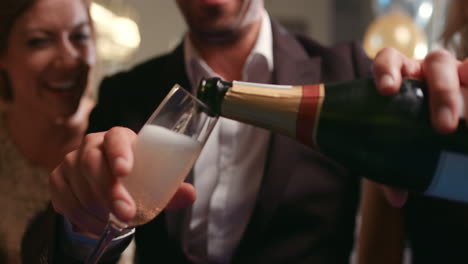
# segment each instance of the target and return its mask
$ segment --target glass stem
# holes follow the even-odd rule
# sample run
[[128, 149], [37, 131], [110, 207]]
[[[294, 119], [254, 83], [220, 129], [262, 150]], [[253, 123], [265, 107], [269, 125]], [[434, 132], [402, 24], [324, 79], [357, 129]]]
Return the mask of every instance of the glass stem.
[[105, 227], [104, 231], [99, 240], [96, 246], [91, 253], [87, 259], [86, 258], [85, 264], [97, 264], [105, 251], [114, 238], [122, 233], [129, 226], [118, 219], [111, 213], [109, 215], [109, 219]]

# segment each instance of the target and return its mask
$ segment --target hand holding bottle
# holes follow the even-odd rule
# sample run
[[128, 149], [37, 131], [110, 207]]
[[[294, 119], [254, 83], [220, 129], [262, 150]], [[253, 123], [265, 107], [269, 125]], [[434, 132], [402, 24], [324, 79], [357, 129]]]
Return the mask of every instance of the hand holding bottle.
[[[461, 62], [457, 61], [453, 55], [447, 51], [436, 51], [431, 53], [422, 61], [411, 60], [393, 48], [387, 48], [378, 53], [374, 61], [374, 75], [377, 86], [381, 94], [390, 95], [398, 93], [401, 83], [403, 77], [411, 77], [426, 80], [427, 85], [429, 92], [429, 101], [432, 125], [439, 133], [449, 133], [454, 131], [458, 127], [460, 116], [468, 116], [468, 113], [462, 113], [463, 107], [460, 98], [464, 98], [463, 101], [468, 102], [468, 90], [465, 85], [468, 85], [468, 61]], [[402, 207], [406, 201], [407, 195], [406, 191], [393, 188], [381, 185], [384, 193], [389, 203], [396, 207]]]
[[[211, 107], [212, 111], [222, 116], [266, 128], [278, 133], [286, 135], [327, 155], [349, 169], [371, 180], [382, 184], [446, 199], [468, 202], [466, 170], [468, 172], [468, 136], [467, 127], [463, 125], [458, 130], [459, 117], [464, 115], [463, 97], [458, 70], [459, 63], [447, 52], [439, 52], [428, 57], [427, 61], [419, 62], [408, 59], [394, 50], [388, 49], [380, 54], [375, 63], [376, 78], [330, 83], [299, 85], [273, 85], [239, 82], [228, 82], [215, 78], [201, 80], [197, 96]], [[407, 196], [407, 192], [386, 188], [386, 193], [390, 194], [389, 201], [397, 207], [403, 206]]]
[[457, 127], [460, 116], [467, 116], [466, 113], [461, 113], [462, 106], [459, 98], [463, 97], [467, 102], [468, 94], [465, 87], [468, 83], [468, 61], [462, 62], [458, 61], [450, 52], [443, 50], [431, 52], [423, 61], [411, 60], [393, 48], [387, 48], [378, 53], [374, 61], [374, 75], [378, 89], [384, 95], [390, 95], [398, 92], [403, 77], [410, 77], [426, 81], [429, 93], [429, 101], [432, 123], [434, 128], [441, 133], [449, 133], [454, 131]]

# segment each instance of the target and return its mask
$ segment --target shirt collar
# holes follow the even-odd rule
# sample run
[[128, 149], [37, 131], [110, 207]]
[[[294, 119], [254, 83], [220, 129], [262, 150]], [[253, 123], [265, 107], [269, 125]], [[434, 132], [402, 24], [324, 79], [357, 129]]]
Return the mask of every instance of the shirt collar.
[[[259, 34], [254, 47], [248, 57], [246, 63], [244, 66], [244, 74], [243, 79], [247, 78], [249, 72], [252, 68], [265, 67], [264, 71], [271, 75], [274, 67], [273, 58], [273, 47], [271, 23], [269, 16], [265, 10], [263, 10], [262, 17], [262, 23]], [[184, 58], [186, 70], [193, 89], [196, 89], [201, 78], [220, 77], [217, 73], [212, 70], [208, 65], [200, 56], [187, 34], [185, 34], [184, 41]], [[257, 55], [263, 58], [265, 62], [260, 66], [256, 64], [255, 67], [248, 67], [252, 62], [254, 57], [258, 57]]]
[[262, 23], [260, 31], [255, 45], [250, 55], [255, 54], [263, 55], [267, 62], [268, 70], [271, 71], [273, 70], [273, 50], [272, 31], [270, 18], [265, 10], [263, 10], [262, 17]]

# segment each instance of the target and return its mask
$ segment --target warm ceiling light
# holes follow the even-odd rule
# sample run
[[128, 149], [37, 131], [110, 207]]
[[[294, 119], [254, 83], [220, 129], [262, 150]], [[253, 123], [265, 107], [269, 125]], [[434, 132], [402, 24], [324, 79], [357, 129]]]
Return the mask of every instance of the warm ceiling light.
[[91, 5], [91, 16], [95, 25], [97, 36], [97, 47], [98, 55], [105, 60], [114, 61], [125, 61], [139, 47], [141, 39], [139, 29], [137, 23], [132, 19], [128, 17], [119, 15], [113, 12], [99, 3], [93, 2]]

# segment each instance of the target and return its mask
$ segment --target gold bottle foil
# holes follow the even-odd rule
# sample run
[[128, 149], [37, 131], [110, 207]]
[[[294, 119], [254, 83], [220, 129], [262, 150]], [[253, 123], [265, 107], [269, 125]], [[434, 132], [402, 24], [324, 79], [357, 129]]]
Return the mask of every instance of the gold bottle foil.
[[259, 126], [268, 129], [272, 130], [290, 137], [295, 138], [309, 145], [315, 146], [315, 134], [320, 113], [320, 109], [324, 98], [324, 88], [322, 84], [318, 85], [296, 86], [261, 85], [242, 82], [234, 82], [232, 87], [226, 94], [221, 108], [221, 112], [223, 116]]

